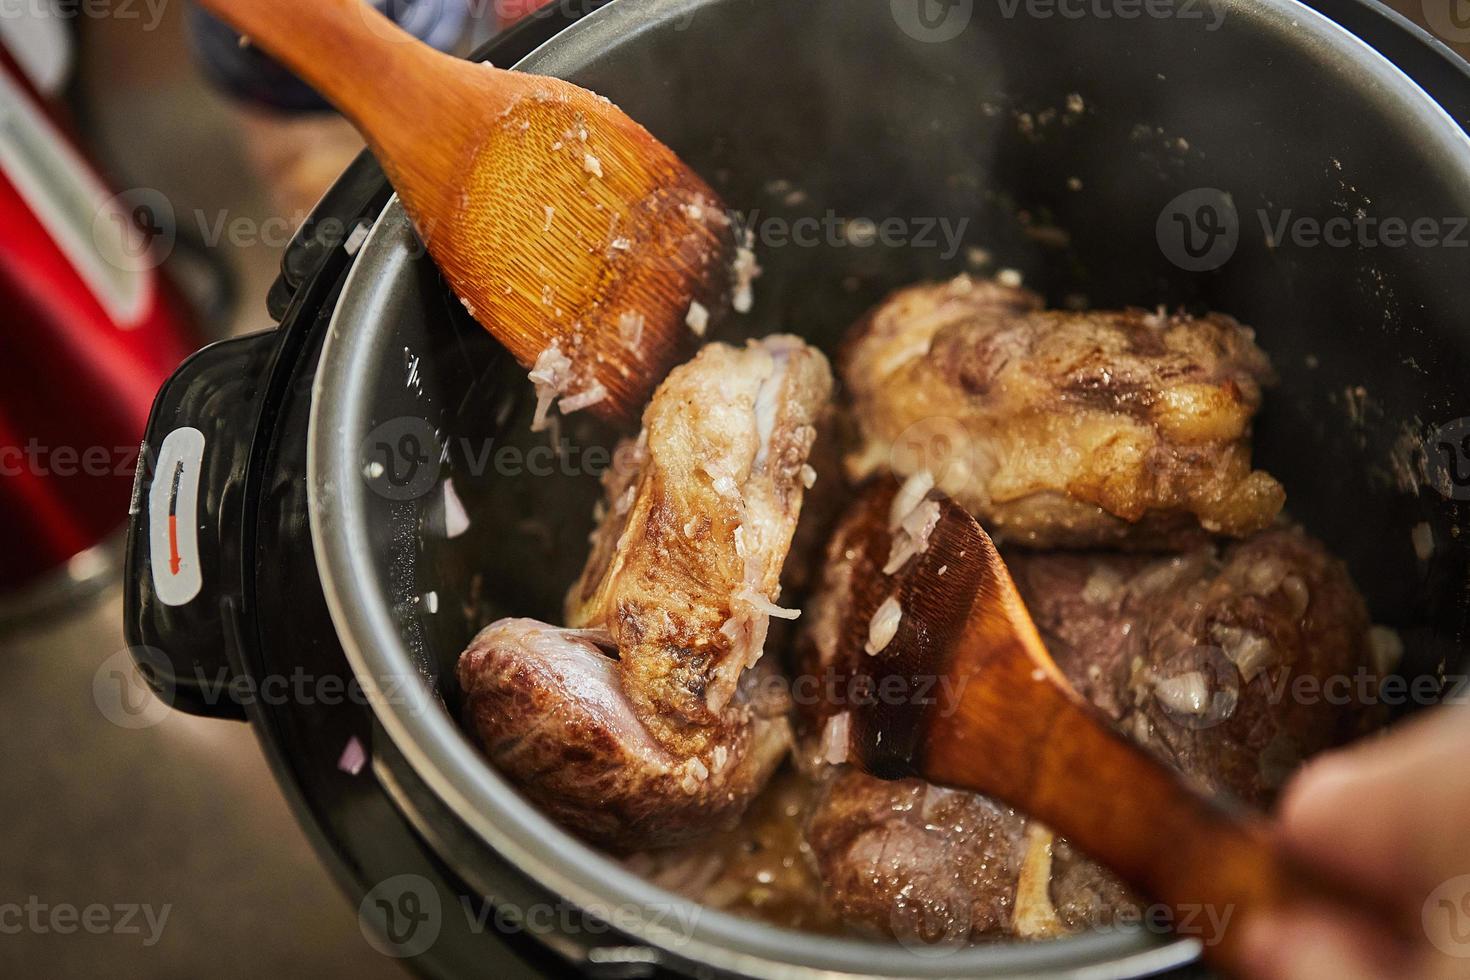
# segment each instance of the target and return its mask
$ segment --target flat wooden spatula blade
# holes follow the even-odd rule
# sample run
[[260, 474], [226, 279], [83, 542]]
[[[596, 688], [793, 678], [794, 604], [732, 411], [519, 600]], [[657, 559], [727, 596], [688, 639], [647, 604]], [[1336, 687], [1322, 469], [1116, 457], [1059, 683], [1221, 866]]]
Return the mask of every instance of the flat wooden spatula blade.
[[472, 315], [528, 369], [537, 385], [538, 417], [551, 405], [623, 422], [635, 421], [664, 375], [693, 352], [707, 324], [729, 305], [747, 306], [755, 259], [735, 242], [727, 210], [713, 190], [671, 150], [605, 99], [564, 81], [464, 61], [436, 51], [412, 37], [364, 0], [198, 0], [204, 6], [296, 72], [344, 113], [366, 138], [447, 282]]
[[936, 679], [946, 674], [985, 571], [974, 545], [974, 520], [946, 499], [931, 501], [942, 513], [928, 535], [926, 548], [890, 574], [882, 571], [890, 562], [895, 536], [908, 532], [894, 525], [893, 505], [900, 487], [885, 479], [870, 489], [859, 503], [850, 543], [854, 547], [852, 591], [838, 649], [856, 652], [840, 661], [839, 690], [861, 692], [862, 709], [853, 713], [849, 725], [849, 748], [866, 770], [888, 779], [914, 774], [921, 763], [919, 755], [932, 720], [953, 706], [936, 694]]

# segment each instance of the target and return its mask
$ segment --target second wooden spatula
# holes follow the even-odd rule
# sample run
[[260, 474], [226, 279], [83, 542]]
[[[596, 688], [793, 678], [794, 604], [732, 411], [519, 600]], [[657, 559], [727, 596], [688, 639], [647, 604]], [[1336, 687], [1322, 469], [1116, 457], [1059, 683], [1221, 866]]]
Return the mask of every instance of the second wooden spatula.
[[[1228, 924], [1221, 941], [1203, 952], [1223, 966], [1239, 968], [1241, 923], [1294, 902], [1317, 902], [1351, 910], [1408, 935], [1406, 926], [1345, 882], [1324, 883], [1274, 846], [1262, 818], [1202, 796], [1173, 771], [1113, 730], [1108, 721], [1072, 688], [1048, 653], [997, 550], [973, 518], [953, 502], [913, 481], [901, 488], [887, 478], [869, 488], [845, 526], [842, 542], [851, 565], [827, 690], [878, 692], [836, 707], [823, 738], [829, 762], [840, 758], [884, 779], [911, 776], [996, 797], [1046, 824], [1108, 867], [1147, 898], [1163, 903], [1183, 921], [1204, 910]], [[937, 690], [952, 692], [945, 699], [917, 695]]]
[[[560, 398], [566, 411], [584, 408], [611, 419], [634, 419], [669, 368], [684, 359], [729, 290], [736, 252], [724, 206], [705, 182], [648, 132], [605, 99], [564, 81], [494, 68], [445, 55], [414, 39], [362, 0], [200, 0], [204, 6], [298, 74], [341, 110], [364, 135], [449, 284], [470, 312], [533, 373], [543, 405]], [[753, 262], [746, 256], [740, 265], [748, 277]]]

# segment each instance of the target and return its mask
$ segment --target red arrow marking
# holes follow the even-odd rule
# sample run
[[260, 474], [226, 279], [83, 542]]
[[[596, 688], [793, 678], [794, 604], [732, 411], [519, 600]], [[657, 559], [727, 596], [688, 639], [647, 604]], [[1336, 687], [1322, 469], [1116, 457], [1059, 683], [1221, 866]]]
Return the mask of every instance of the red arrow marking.
[[170, 514], [168, 520], [170, 555], [169, 563], [171, 575], [179, 575], [181, 567], [181, 559], [178, 548], [178, 540], [177, 519], [176, 515]]

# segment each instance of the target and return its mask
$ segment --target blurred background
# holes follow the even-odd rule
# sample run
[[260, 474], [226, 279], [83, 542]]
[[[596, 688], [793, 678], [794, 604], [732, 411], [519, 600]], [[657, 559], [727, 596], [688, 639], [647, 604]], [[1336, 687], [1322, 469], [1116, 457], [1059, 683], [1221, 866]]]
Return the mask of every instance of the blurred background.
[[[282, 797], [247, 726], [167, 712], [146, 728], [109, 718], [93, 692], [125, 658], [117, 561], [136, 448], [154, 390], [184, 355], [209, 341], [273, 327], [264, 302], [290, 236], [325, 189], [362, 148], [354, 132], [288, 76], [181, 0], [0, 0], [0, 384], [0, 536], [9, 546], [0, 570], [0, 724], [7, 736], [0, 808], [0, 967], [49, 975], [92, 974], [100, 963], [114, 976], [255, 976], [272, 972], [365, 978], [402, 974], [363, 939], [356, 912], [325, 871]], [[533, 0], [400, 2], [388, 11], [421, 37], [446, 50], [465, 51], [538, 3]], [[64, 217], [60, 224], [35, 220], [35, 201], [49, 201]], [[1395, 0], [1404, 15], [1425, 24], [1419, 0]], [[25, 927], [33, 916], [56, 927]], [[58, 177], [75, 169], [75, 187]]]
[[[0, 383], [0, 538], [9, 546], [0, 570], [0, 726], [7, 735], [0, 800], [0, 970], [9, 975], [82, 975], [170, 977], [290, 975], [392, 977], [404, 971], [365, 942], [353, 907], [334, 883], [281, 795], [248, 725], [165, 712], [140, 729], [111, 722], [93, 692], [122, 661], [122, 592], [116, 572], [138, 443], [153, 392], [184, 355], [210, 341], [273, 327], [264, 302], [291, 234], [363, 145], [352, 129], [296, 83], [182, 0], [0, 0]], [[394, 3], [396, 19], [435, 45], [463, 52], [535, 3], [495, 3], [432, 4], [436, 17], [413, 20], [415, 3]], [[167, 236], [159, 269], [127, 244], [112, 255], [99, 203], [109, 199], [134, 237]], [[36, 200], [71, 209], [83, 229], [96, 220], [90, 240], [34, 218]], [[36, 187], [75, 166], [85, 202], [63, 181]], [[80, 254], [91, 245], [104, 255], [102, 266]]]

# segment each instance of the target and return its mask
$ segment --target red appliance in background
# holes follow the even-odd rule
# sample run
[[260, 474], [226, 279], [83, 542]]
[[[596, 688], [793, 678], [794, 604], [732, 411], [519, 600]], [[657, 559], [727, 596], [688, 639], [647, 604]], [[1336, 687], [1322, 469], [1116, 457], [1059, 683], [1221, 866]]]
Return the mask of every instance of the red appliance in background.
[[0, 563], [0, 613], [38, 605], [56, 589], [107, 569], [107, 563], [86, 560], [125, 526], [138, 450], [155, 392], [181, 360], [200, 345], [179, 297], [165, 285], [158, 268], [172, 241], [171, 215], [160, 214], [167, 202], [125, 203], [103, 183], [0, 44], [0, 539], [5, 545], [5, 560]]

